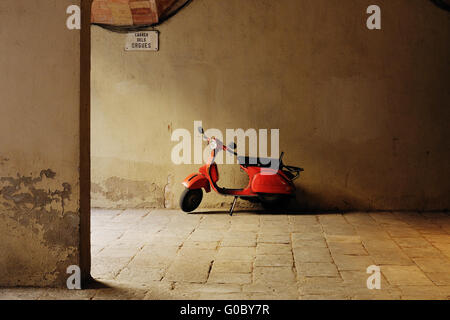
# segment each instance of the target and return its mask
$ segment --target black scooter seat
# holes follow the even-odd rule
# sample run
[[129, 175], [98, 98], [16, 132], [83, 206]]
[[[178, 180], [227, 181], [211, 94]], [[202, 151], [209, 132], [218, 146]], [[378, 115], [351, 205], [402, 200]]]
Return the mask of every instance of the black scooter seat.
[[279, 159], [269, 158], [252, 157], [244, 156], [237, 156], [238, 163], [243, 166], [247, 167], [252, 166], [269, 168], [267, 167], [275, 167], [279, 165]]

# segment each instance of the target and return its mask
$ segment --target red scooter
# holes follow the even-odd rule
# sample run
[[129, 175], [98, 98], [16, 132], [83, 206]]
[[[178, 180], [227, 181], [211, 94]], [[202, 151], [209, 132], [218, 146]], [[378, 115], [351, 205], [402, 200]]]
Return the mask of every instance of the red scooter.
[[[210, 146], [212, 150], [209, 158], [206, 164], [199, 169], [199, 173], [194, 173], [188, 176], [182, 183], [186, 188], [180, 198], [180, 207], [185, 212], [190, 212], [196, 209], [201, 203], [203, 196], [202, 188], [208, 193], [213, 190], [220, 194], [228, 196], [235, 196], [229, 213], [232, 215], [237, 199], [239, 198], [254, 202], [261, 202], [265, 208], [273, 208], [295, 196], [295, 186], [293, 182], [304, 169], [291, 166], [287, 166], [282, 163], [283, 151], [279, 159], [261, 158], [255, 158], [244, 156], [238, 156], [235, 151], [236, 145], [233, 141], [229, 146], [225, 146], [222, 142], [214, 137], [206, 137], [203, 128], [199, 127], [198, 129]], [[248, 186], [243, 189], [233, 189], [221, 188], [216, 184], [219, 179], [219, 175], [215, 158], [221, 150], [227, 151], [235, 155], [242, 170], [247, 173], [249, 180]]]

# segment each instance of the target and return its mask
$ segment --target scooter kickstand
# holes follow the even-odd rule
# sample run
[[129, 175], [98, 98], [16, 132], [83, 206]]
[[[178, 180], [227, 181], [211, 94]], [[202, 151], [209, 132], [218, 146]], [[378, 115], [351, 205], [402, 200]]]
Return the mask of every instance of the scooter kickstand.
[[235, 195], [233, 202], [229, 213], [231, 217], [233, 214], [234, 208], [238, 197], [236, 196]]

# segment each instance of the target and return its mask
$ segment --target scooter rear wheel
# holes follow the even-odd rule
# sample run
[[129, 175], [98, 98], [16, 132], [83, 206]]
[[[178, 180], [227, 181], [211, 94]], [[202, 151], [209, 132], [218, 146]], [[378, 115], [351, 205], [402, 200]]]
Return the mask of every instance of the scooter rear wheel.
[[180, 205], [181, 209], [185, 212], [191, 212], [197, 208], [200, 204], [202, 200], [203, 194], [203, 193], [202, 189], [185, 189], [181, 195], [180, 198]]

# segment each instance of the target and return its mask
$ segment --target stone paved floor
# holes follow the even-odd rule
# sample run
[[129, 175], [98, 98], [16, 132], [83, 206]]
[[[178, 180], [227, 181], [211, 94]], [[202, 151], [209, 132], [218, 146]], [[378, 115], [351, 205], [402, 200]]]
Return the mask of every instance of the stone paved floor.
[[[389, 213], [303, 214], [290, 215], [255, 212], [238, 212], [232, 217], [221, 211], [200, 212], [188, 215], [177, 210], [128, 210], [124, 211], [92, 210], [92, 274], [104, 287], [74, 292], [60, 289], [0, 289], [0, 298], [55, 299], [282, 299], [450, 299], [450, 213]], [[366, 280], [370, 276], [365, 269], [371, 265], [381, 266], [381, 290], [367, 290]]]

